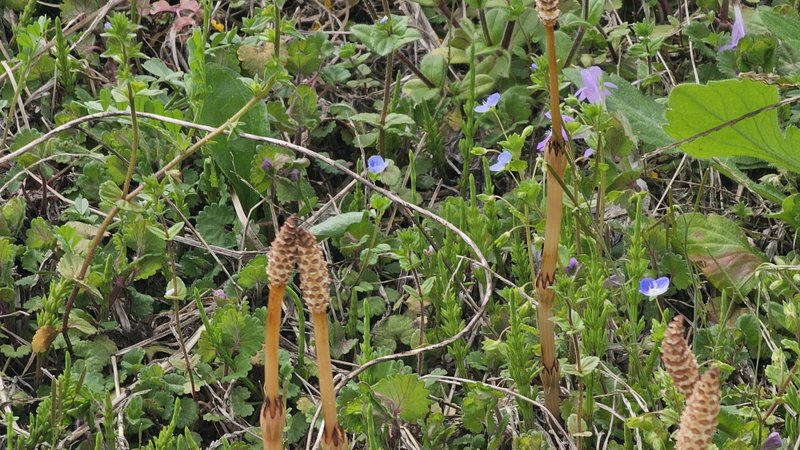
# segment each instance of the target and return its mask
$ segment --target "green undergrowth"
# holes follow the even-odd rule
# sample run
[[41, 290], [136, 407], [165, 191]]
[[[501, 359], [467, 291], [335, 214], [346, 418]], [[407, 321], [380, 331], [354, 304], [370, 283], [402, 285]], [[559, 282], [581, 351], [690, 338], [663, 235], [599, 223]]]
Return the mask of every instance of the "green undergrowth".
[[[6, 449], [262, 449], [260, 429], [268, 247], [279, 225], [293, 212], [322, 241], [331, 270], [330, 338], [340, 422], [356, 449], [671, 449], [685, 402], [661, 363], [660, 350], [667, 324], [679, 313], [689, 320], [691, 346], [703, 372], [714, 366], [722, 371], [721, 409], [712, 449], [762, 449], [771, 432], [789, 449], [800, 439], [800, 288], [799, 222], [800, 18], [796, 3], [722, 5], [714, 1], [632, 3], [594, 0], [564, 1], [556, 39], [563, 115], [569, 140], [554, 319], [561, 372], [561, 411], [552, 421], [543, 405], [536, 290], [546, 215], [546, 164], [539, 148], [550, 127], [543, 29], [531, 0], [417, 0], [400, 5], [357, 2], [213, 2], [206, 0], [115, 2], [76, 0], [50, 2], [0, 0], [0, 331], [0, 407], [6, 428], [0, 442]], [[297, 286], [289, 285], [284, 303], [280, 347], [280, 381], [286, 408], [285, 448], [313, 448], [321, 425], [314, 333]], [[669, 278], [663, 289], [646, 289], [647, 279]]]

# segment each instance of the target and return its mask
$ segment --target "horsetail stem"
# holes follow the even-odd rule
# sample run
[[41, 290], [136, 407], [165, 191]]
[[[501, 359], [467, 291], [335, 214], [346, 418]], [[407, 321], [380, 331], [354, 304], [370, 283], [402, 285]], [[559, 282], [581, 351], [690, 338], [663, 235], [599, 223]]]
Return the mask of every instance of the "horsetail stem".
[[264, 450], [279, 450], [283, 449], [282, 438], [282, 433], [285, 421], [285, 412], [279, 390], [279, 359], [278, 355], [280, 330], [281, 308], [286, 286], [290, 280], [295, 268], [297, 256], [296, 238], [297, 224], [297, 217], [292, 215], [286, 221], [273, 242], [268, 255], [268, 266], [267, 271], [270, 283], [269, 290], [267, 317], [265, 324], [265, 356], [264, 375], [265, 395], [262, 407], [260, 420], [263, 439]]
[[328, 334], [328, 321], [326, 312], [330, 299], [328, 268], [323, 256], [321, 247], [312, 233], [304, 229], [298, 229], [297, 234], [298, 266], [304, 299], [311, 313], [314, 330], [316, 345], [319, 384], [324, 425], [322, 445], [324, 450], [339, 450], [347, 447], [347, 437], [338, 423], [336, 408]]
[[562, 124], [558, 86], [559, 69], [555, 51], [554, 27], [560, 14], [559, 7], [559, 0], [536, 0], [539, 18], [545, 27], [548, 61], [550, 100], [550, 110], [552, 121], [552, 136], [545, 148], [545, 159], [547, 167], [547, 180], [545, 238], [542, 256], [542, 265], [535, 281], [539, 306], [537, 311], [543, 368], [542, 377], [546, 407], [555, 417], [559, 417], [560, 404], [559, 393], [559, 366], [555, 346], [555, 332], [552, 320], [553, 314], [554, 292], [550, 287], [554, 284], [563, 205], [563, 191], [561, 181], [566, 166], [565, 143], [562, 136]]

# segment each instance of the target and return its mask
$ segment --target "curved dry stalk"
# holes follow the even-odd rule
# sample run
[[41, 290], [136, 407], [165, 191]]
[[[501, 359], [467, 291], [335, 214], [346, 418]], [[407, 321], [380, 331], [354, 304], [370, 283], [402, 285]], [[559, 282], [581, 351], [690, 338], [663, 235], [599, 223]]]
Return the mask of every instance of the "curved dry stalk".
[[338, 423], [335, 400], [335, 396], [330, 355], [328, 332], [328, 321], [326, 313], [327, 307], [330, 301], [328, 267], [323, 257], [322, 250], [313, 234], [305, 229], [298, 229], [297, 234], [298, 268], [300, 275], [303, 297], [311, 313], [315, 336], [319, 384], [322, 410], [324, 421], [322, 445], [324, 450], [338, 450], [347, 448], [347, 438], [343, 430]]
[[546, 217], [544, 242], [541, 268], [535, 282], [539, 304], [537, 311], [543, 368], [541, 376], [544, 390], [546, 408], [556, 417], [560, 416], [559, 381], [559, 365], [556, 353], [554, 324], [552, 320], [553, 315], [554, 291], [550, 288], [554, 282], [561, 228], [563, 201], [563, 190], [561, 182], [566, 165], [565, 144], [562, 134], [562, 124], [558, 86], [559, 69], [555, 51], [554, 27], [560, 14], [558, 0], [537, 0], [536, 4], [539, 17], [545, 27], [548, 59], [550, 102], [550, 109], [552, 121], [552, 136], [545, 148], [545, 159], [547, 167]]
[[687, 401], [686, 407], [682, 415], [679, 429], [676, 438], [676, 450], [706, 450], [710, 445], [717, 426], [717, 418], [720, 408], [720, 373], [718, 368], [712, 368], [703, 374], [695, 386], [692, 394]]
[[280, 395], [279, 374], [279, 347], [281, 308], [286, 286], [290, 280], [295, 268], [297, 256], [296, 239], [297, 217], [293, 214], [286, 221], [273, 242], [268, 255], [268, 272], [270, 284], [268, 302], [267, 319], [265, 323], [265, 342], [264, 350], [265, 354], [264, 377], [265, 394], [260, 419], [264, 450], [279, 450], [283, 449], [282, 434], [285, 422], [285, 412], [282, 399]]
[[699, 377], [698, 367], [696, 361], [695, 356], [689, 347], [684, 337], [684, 322], [685, 318], [681, 315], [677, 315], [669, 325], [662, 344], [662, 359], [666, 368], [679, 392], [684, 395], [686, 399], [690, 398]]

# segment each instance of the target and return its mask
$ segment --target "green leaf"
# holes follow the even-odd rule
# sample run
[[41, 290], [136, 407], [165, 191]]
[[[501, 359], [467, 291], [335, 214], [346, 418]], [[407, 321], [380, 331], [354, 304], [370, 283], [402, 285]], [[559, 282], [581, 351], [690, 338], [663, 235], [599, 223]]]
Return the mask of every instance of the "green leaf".
[[761, 6], [758, 9], [759, 17], [771, 34], [780, 39], [781, 43], [790, 47], [796, 52], [800, 52], [800, 18], [798, 18], [795, 11], [783, 13], [776, 13], [773, 9]]
[[427, 398], [429, 393], [423, 382], [418, 379], [417, 375], [409, 374], [407, 375], [396, 375], [383, 379], [374, 386], [374, 394], [388, 410], [395, 415], [408, 422], [413, 422], [423, 418], [428, 412], [431, 401]]
[[344, 213], [329, 217], [324, 221], [310, 228], [310, 232], [315, 235], [318, 239], [322, 239], [330, 237], [339, 237], [343, 235], [351, 225], [359, 223], [364, 219], [365, 211], [360, 211], [358, 212], [352, 212]]
[[50, 249], [55, 245], [56, 241], [55, 236], [51, 230], [46, 220], [41, 217], [37, 217], [32, 220], [30, 226], [26, 232], [26, 244], [29, 248], [40, 249]]
[[476, 384], [475, 388], [470, 390], [464, 399], [462, 407], [462, 420], [465, 428], [473, 433], [481, 433], [485, 428], [487, 418], [487, 414], [491, 414], [495, 408], [499, 399], [503, 396], [499, 392]]
[[[749, 80], [725, 80], [704, 85], [682, 84], [673, 89], [669, 97], [669, 108], [666, 114], [669, 123], [664, 130], [677, 141], [692, 137], [766, 106], [775, 104], [779, 101], [778, 88]], [[800, 130], [792, 126], [787, 127], [784, 134], [780, 129], [777, 110], [772, 109], [727, 126], [681, 146], [682, 150], [692, 156], [700, 158], [725, 157], [753, 157], [766, 161], [786, 170], [800, 173], [800, 160], [796, 156], [796, 149], [800, 147]]]
[[[220, 126], [253, 98], [253, 93], [239, 78], [239, 74], [228, 68], [214, 63], [210, 63], [205, 66], [206, 86], [205, 98], [214, 100], [204, 102], [199, 117], [199, 123], [211, 126]], [[251, 157], [256, 153], [256, 143], [234, 137], [221, 136], [208, 145], [214, 161], [222, 170], [225, 176], [242, 201], [245, 210], [249, 210], [259, 199], [257, 193], [241, 180], [249, 180]], [[239, 132], [246, 132], [264, 136], [269, 135], [266, 105], [260, 102], [245, 115], [236, 128]]]
[[266, 284], [267, 280], [267, 272], [266, 274], [267, 260], [266, 255], [260, 254], [255, 257], [244, 267], [240, 271], [237, 277], [237, 283], [247, 290], [254, 287], [258, 284]]
[[624, 79], [612, 74], [607, 76], [607, 80], [616, 84], [619, 88], [611, 90], [611, 95], [606, 98], [607, 107], [610, 112], [624, 123], [630, 124], [631, 139], [643, 142], [655, 147], [663, 146], [670, 143], [674, 140], [664, 132], [663, 127], [666, 122], [664, 106], [654, 101], [651, 97], [643, 95], [637, 88]]
[[18, 232], [25, 218], [26, 208], [26, 203], [23, 197], [15, 197], [5, 202], [5, 203], [0, 210], [0, 235], [13, 236]]
[[185, 299], [187, 294], [187, 290], [183, 280], [179, 277], [169, 279], [166, 285], [164, 297], [168, 300], [181, 300]]
[[686, 251], [689, 260], [697, 265], [714, 286], [720, 289], [735, 286], [745, 295], [754, 287], [756, 281], [753, 275], [760, 264], [767, 261], [767, 258], [750, 244], [742, 231], [736, 224], [725, 217], [713, 214], [707, 215], [696, 213], [689, 213], [678, 217], [676, 221], [676, 251]]
[[243, 386], [235, 386], [231, 393], [231, 404], [233, 413], [238, 417], [248, 417], [253, 414], [254, 410], [253, 406], [247, 402], [250, 397], [250, 390]]
[[779, 218], [795, 229], [800, 229], [800, 194], [793, 194], [782, 200], [782, 209], [777, 213], [767, 215], [767, 217], [774, 218]]
[[294, 39], [289, 43], [287, 51], [288, 52], [287, 69], [293, 74], [300, 76], [305, 76], [319, 70], [324, 57], [323, 52], [323, 47], [327, 42], [327, 37], [325, 33], [321, 32], [316, 32], [303, 39]]
[[15, 349], [12, 345], [4, 344], [0, 346], [0, 353], [1, 353], [8, 358], [20, 358], [25, 356], [29, 354], [31, 350], [30, 346], [23, 345]]
[[661, 259], [659, 263], [659, 273], [670, 275], [670, 282], [678, 289], [684, 289], [688, 287], [691, 282], [691, 275], [687, 263], [682, 256], [674, 253], [666, 253]]
[[408, 18], [404, 16], [400, 16], [392, 15], [389, 21], [391, 22], [391, 32], [385, 27], [381, 26], [362, 24], [353, 25], [350, 30], [354, 36], [361, 41], [372, 51], [380, 56], [385, 56], [394, 51], [399, 49], [404, 45], [420, 39], [421, 35], [416, 29], [408, 28]]
[[395, 351], [398, 341], [409, 346], [415, 330], [413, 325], [413, 321], [410, 317], [402, 315], [392, 315], [375, 330], [374, 344], [385, 348], [392, 352]]
[[226, 248], [231, 248], [235, 246], [237, 242], [235, 234], [231, 232], [231, 227], [235, 220], [235, 213], [228, 207], [217, 205], [208, 205], [198, 214], [196, 228], [202, 237], [210, 244]]
[[84, 258], [74, 253], [67, 253], [58, 261], [57, 268], [58, 272], [64, 279], [76, 279], [84, 262]]

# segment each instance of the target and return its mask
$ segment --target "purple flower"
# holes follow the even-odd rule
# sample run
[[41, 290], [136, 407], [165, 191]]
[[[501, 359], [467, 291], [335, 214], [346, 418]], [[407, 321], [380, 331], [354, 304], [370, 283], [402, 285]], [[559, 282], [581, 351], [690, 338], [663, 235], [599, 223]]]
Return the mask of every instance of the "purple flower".
[[579, 262], [576, 258], [572, 257], [565, 268], [565, 273], [570, 276], [574, 275], [577, 271], [579, 266]]
[[608, 290], [621, 287], [623, 283], [623, 278], [619, 275], [614, 274], [607, 278], [604, 283], [604, 288]]
[[475, 112], [482, 113], [488, 112], [489, 110], [497, 105], [499, 101], [501, 96], [499, 92], [495, 92], [486, 98], [481, 105], [476, 106], [474, 109]]
[[588, 148], [584, 151], [583, 156], [584, 157], [582, 158], [587, 159], [595, 154], [594, 150], [592, 148]]
[[746, 33], [744, 20], [743, 17], [741, 7], [739, 4], [734, 4], [734, 16], [735, 18], [731, 34], [731, 43], [720, 47], [720, 51], [730, 50], [736, 48], [741, 38], [745, 36]]
[[593, 66], [581, 70], [582, 84], [584, 85], [576, 91], [577, 98], [581, 101], [586, 100], [591, 104], [603, 103], [606, 96], [610, 95], [609, 89], [616, 89], [619, 87], [615, 84], [610, 82], [602, 82], [601, 78], [603, 74], [602, 70], [597, 66]]
[[665, 276], [657, 279], [649, 278], [642, 278], [640, 281], [640, 292], [644, 295], [652, 298], [664, 294], [669, 288], [670, 278]]
[[538, 66], [535, 62], [530, 65], [531, 70], [533, 71], [537, 70]]
[[297, 169], [293, 169], [293, 170], [289, 172], [288, 178], [292, 181], [295, 182], [299, 179], [300, 171]]
[[502, 171], [505, 167], [512, 159], [512, 154], [508, 151], [502, 151], [498, 156], [494, 164], [489, 167], [489, 170], [493, 172], [498, 172]]
[[368, 171], [373, 174], [379, 174], [383, 172], [387, 168], [389, 164], [381, 156], [377, 155], [373, 155], [368, 159], [367, 163]]
[[[543, 152], [547, 144], [552, 136], [552, 129], [549, 129], [546, 133], [542, 141], [539, 142], [536, 147], [539, 152]], [[562, 115], [562, 123], [574, 122], [576, 120], [570, 116]], [[585, 138], [585, 133], [578, 133], [572, 136], [575, 139], [581, 139]], [[562, 126], [562, 136], [565, 141], [569, 138], [566, 133]], [[548, 111], [545, 115], [548, 119], [552, 119], [551, 115]]]
[[270, 158], [265, 156], [262, 161], [262, 165], [261, 166], [264, 171], [270, 171], [272, 168], [272, 164]]
[[379, 21], [380, 24], [383, 25], [387, 22], [388, 18], [387, 16], [383, 16]]
[[763, 445], [762, 450], [776, 450], [782, 448], [782, 440], [778, 432], [772, 431], [768, 436]]
[[227, 294], [221, 289], [217, 289], [213, 291], [213, 295], [215, 299], [222, 300], [227, 299]]

